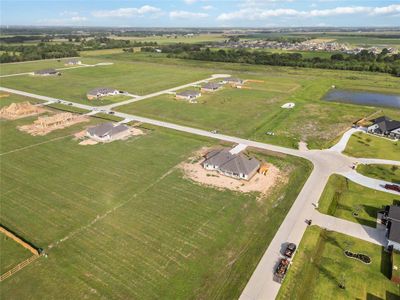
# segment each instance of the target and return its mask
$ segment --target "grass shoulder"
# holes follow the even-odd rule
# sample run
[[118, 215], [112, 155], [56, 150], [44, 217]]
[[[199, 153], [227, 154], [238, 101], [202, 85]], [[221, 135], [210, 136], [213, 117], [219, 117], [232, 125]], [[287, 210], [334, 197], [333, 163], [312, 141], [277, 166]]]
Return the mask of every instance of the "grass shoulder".
[[344, 151], [345, 154], [355, 157], [376, 158], [398, 160], [400, 156], [400, 142], [391, 140], [385, 138], [374, 136], [366, 133], [358, 132], [353, 134], [349, 141], [345, 150]]
[[367, 165], [361, 164], [357, 166], [357, 172], [366, 176], [394, 183], [400, 183], [400, 167], [399, 167], [395, 165], [385, 165], [373, 164]]

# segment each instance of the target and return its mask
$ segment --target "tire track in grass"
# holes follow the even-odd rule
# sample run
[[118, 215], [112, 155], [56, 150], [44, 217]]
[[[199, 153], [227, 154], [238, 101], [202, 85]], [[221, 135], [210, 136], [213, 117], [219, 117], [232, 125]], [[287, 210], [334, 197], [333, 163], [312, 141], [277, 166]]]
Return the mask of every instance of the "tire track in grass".
[[167, 172], [162, 175], [141, 191], [133, 195], [132, 197], [116, 206], [105, 212], [104, 214], [96, 216], [97, 217], [87, 224], [73, 231], [69, 234], [63, 238], [59, 240], [48, 245], [48, 249], [52, 249], [53, 247], [57, 247], [57, 246], [73, 237], [78, 234], [89, 228], [96, 223], [127, 204], [135, 198], [140, 195], [146, 192], [161, 181], [166, 177], [172, 173], [179, 165], [179, 164], [170, 168]]

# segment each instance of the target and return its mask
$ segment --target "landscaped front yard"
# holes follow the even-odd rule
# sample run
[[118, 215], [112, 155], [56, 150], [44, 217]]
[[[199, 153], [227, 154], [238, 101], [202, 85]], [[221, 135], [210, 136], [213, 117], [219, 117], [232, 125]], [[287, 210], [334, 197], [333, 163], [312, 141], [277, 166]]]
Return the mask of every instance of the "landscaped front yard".
[[[381, 299], [394, 300], [400, 298], [400, 286], [390, 281], [391, 273], [390, 255], [384, 251], [383, 247], [342, 234], [324, 230], [316, 226], [311, 226], [306, 231], [300, 244], [292, 265], [283, 283], [277, 298], [279, 300], [310, 300], [317, 299], [332, 300], [363, 299]], [[365, 264], [353, 258], [349, 258], [344, 255], [344, 250], [349, 250], [354, 253], [359, 253], [367, 255], [371, 258], [371, 264]], [[345, 289], [339, 288], [339, 284], [345, 285]]]
[[318, 208], [321, 213], [327, 214], [354, 222], [373, 227], [376, 227], [376, 220], [378, 211], [382, 210], [385, 205], [389, 205], [400, 202], [400, 196], [384, 192], [378, 191], [362, 186], [351, 181], [340, 175], [332, 175], [329, 180], [320, 199]]

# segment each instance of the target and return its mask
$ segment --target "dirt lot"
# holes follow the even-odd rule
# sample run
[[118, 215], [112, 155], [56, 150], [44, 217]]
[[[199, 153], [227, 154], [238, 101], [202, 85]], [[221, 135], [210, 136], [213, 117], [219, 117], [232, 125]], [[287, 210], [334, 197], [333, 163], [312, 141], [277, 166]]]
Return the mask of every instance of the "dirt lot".
[[201, 164], [204, 160], [202, 157], [206, 152], [210, 151], [210, 149], [203, 148], [196, 153], [195, 157], [190, 158], [189, 161], [182, 163], [180, 167], [183, 171], [186, 177], [198, 183], [221, 189], [229, 189], [245, 193], [254, 192], [259, 192], [266, 195], [272, 186], [273, 187], [278, 181], [282, 179], [282, 173], [278, 168], [271, 164], [269, 164], [269, 169], [265, 176], [258, 173], [252, 177], [249, 181], [231, 178], [214, 171], [205, 170]]

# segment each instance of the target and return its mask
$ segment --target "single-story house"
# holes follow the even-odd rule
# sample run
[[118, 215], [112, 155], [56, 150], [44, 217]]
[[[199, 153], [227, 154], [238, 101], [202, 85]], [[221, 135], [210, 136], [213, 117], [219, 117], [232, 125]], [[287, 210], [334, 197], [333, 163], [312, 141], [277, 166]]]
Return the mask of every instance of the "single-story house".
[[233, 86], [239, 86], [243, 85], [244, 81], [242, 79], [238, 78], [230, 77], [226, 77], [228, 78], [223, 78], [220, 83], [223, 84], [229, 84]]
[[87, 93], [87, 98], [90, 100], [97, 99], [106, 96], [110, 96], [117, 95], [121, 93], [120, 91], [113, 88], [102, 87], [100, 88], [96, 88], [92, 90]]
[[81, 61], [75, 58], [71, 59], [70, 59], [65, 62], [66, 67], [67, 66], [76, 65], [80, 65], [81, 63]]
[[113, 123], [109, 122], [105, 123], [103, 123], [91, 128], [87, 129], [86, 134], [87, 136], [96, 141], [101, 142], [110, 142], [116, 140], [121, 139], [129, 135], [130, 133], [130, 128], [127, 126], [122, 124], [118, 125], [114, 125]]
[[199, 96], [200, 98], [201, 94], [199, 91], [191, 90], [188, 90], [184, 91], [176, 93], [176, 99], [180, 99], [187, 100], [190, 102], [197, 102], [195, 101]]
[[385, 116], [383, 116], [373, 120], [373, 124], [367, 127], [367, 131], [372, 134], [375, 134], [385, 136], [396, 139], [400, 139], [400, 121], [394, 120], [391, 119]]
[[216, 91], [222, 87], [222, 85], [217, 83], [211, 82], [208, 83], [203, 86], [202, 85], [201, 91], [204, 92], [212, 92]]
[[207, 170], [214, 170], [226, 176], [238, 179], [250, 180], [256, 173], [260, 167], [260, 163], [257, 159], [253, 158], [249, 158], [241, 153], [235, 154], [231, 154], [229, 149], [222, 148], [224, 149], [215, 150], [211, 151], [205, 155], [205, 159], [201, 166]]
[[384, 219], [386, 219], [387, 232], [388, 246], [398, 251], [400, 251], [400, 206], [394, 205], [390, 205], [392, 206], [387, 206], [385, 209], [384, 215]]
[[34, 72], [34, 75], [45, 76], [57, 75], [61, 75], [61, 73], [55, 69], [53, 68], [49, 68], [51, 69], [46, 69], [38, 70]]

